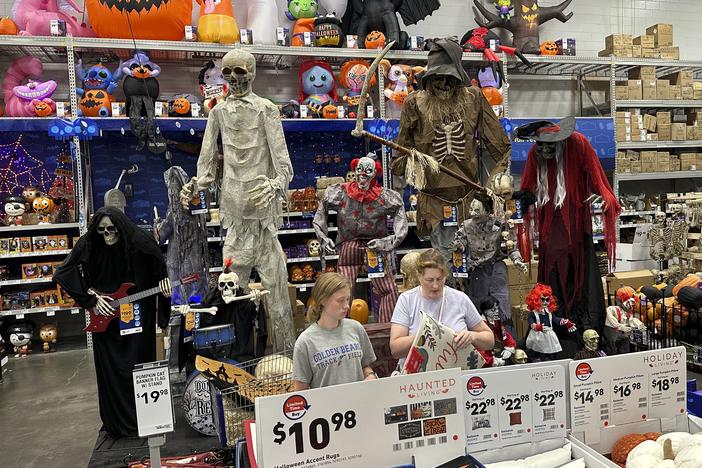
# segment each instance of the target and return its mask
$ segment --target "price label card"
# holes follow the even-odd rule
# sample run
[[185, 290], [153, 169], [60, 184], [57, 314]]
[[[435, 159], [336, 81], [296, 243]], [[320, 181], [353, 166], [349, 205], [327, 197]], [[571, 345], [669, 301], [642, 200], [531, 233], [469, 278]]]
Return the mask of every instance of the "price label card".
[[562, 366], [552, 365], [545, 365], [501, 370], [487, 370], [479, 369], [463, 372], [464, 408], [464, 421], [466, 429], [466, 448], [471, 452], [565, 436], [567, 420], [565, 370]]
[[23, 314], [17, 314], [15, 315], [16, 319], [20, 320], [18, 319], [22, 319], [26, 316]]
[[600, 430], [613, 424], [618, 425], [656, 418], [668, 418], [685, 412], [686, 404], [685, 382], [686, 362], [684, 346], [571, 362], [569, 366], [570, 379], [571, 423], [573, 432], [583, 432], [588, 439], [596, 440]]
[[374, 109], [373, 105], [367, 105], [367, 118], [374, 118]]
[[133, 371], [133, 384], [137, 415], [138, 433], [140, 437], [145, 437], [174, 431], [174, 415], [172, 403], [168, 366], [165, 360], [156, 362], [136, 365]]
[[49, 311], [47, 311], [46, 314], [47, 317], [51, 317], [55, 316], [55, 311], [51, 310]]
[[123, 304], [119, 305], [119, 317], [120, 335], [122, 336], [131, 334], [142, 333], [141, 314], [140, 303], [135, 303], [133, 304]]
[[462, 414], [457, 409], [462, 397], [460, 369], [444, 370], [334, 386], [256, 399], [256, 431], [258, 466], [271, 467], [293, 466], [297, 467], [348, 466], [364, 466], [369, 467], [394, 466], [411, 463], [414, 453], [433, 454], [442, 458], [452, 458], [465, 454], [465, 431]]

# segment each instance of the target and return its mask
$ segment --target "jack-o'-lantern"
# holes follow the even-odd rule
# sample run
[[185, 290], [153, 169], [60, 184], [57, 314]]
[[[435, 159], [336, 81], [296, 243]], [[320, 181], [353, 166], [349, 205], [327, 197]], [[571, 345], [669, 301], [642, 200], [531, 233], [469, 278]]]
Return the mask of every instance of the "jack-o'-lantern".
[[114, 99], [110, 94], [103, 90], [96, 89], [94, 90], [86, 90], [84, 96], [80, 99], [79, 104], [80, 109], [84, 116], [89, 117], [102, 117], [110, 115], [111, 111], [111, 104]]
[[557, 44], [553, 41], [546, 41], [541, 44], [540, 49], [541, 55], [551, 56], [558, 55], [559, 50]]
[[493, 87], [485, 87], [480, 89], [484, 95], [491, 106], [495, 106], [503, 104], [503, 97], [501, 92], [497, 88]]
[[354, 299], [352, 302], [349, 314], [350, 318], [357, 321], [362, 324], [366, 324], [368, 322], [369, 314], [369, 309], [368, 305], [365, 300], [359, 299]]
[[338, 117], [338, 109], [336, 105], [332, 103], [325, 105], [322, 109], [322, 114], [323, 118], [328, 119], [337, 119]]
[[177, 114], [182, 115], [186, 115], [190, 113], [191, 106], [190, 102], [187, 98], [183, 97], [179, 97], [174, 100], [172, 106], [173, 111]]
[[384, 34], [380, 31], [371, 31], [366, 37], [364, 43], [366, 49], [383, 49], [386, 44], [386, 38]]
[[42, 101], [36, 100], [33, 101], [35, 112], [38, 117], [45, 117], [49, 116], [52, 112], [52, 108], [49, 103]]
[[192, 18], [192, 1], [188, 0], [86, 0], [85, 6], [93, 29], [99, 37], [131, 39], [132, 31], [135, 39], [166, 40], [181, 40], [184, 35], [184, 27], [191, 24]]
[[0, 21], [0, 35], [16, 35], [19, 33], [19, 29], [14, 21], [8, 17], [3, 17]]
[[41, 214], [48, 214], [52, 211], [54, 207], [54, 203], [52, 199], [48, 197], [44, 196], [40, 196], [33, 199], [32, 206], [35, 212]]

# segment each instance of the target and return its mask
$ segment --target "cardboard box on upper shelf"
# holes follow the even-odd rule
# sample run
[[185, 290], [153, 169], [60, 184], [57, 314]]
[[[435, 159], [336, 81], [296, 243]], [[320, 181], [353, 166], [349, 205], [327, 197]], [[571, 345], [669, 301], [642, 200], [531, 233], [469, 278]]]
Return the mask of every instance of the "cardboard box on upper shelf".
[[631, 150], [626, 150], [626, 158], [632, 161], [640, 161], [640, 153], [639, 151]]
[[658, 138], [659, 141], [672, 141], [672, 124], [661, 124], [659, 123], [657, 128]]
[[632, 45], [631, 47], [632, 53], [632, 57], [635, 58], [642, 58], [642, 47], [639, 45]]
[[655, 47], [655, 37], [652, 35], [645, 34], [647, 35], [636, 36], [638, 37], [633, 38], [633, 45], [639, 45], [645, 49], [651, 49]]
[[668, 153], [658, 152], [657, 157], [657, 163], [656, 172], [670, 172], [670, 159]]
[[697, 168], [702, 169], [702, 153], [696, 153], [696, 164]]
[[605, 49], [613, 49], [619, 46], [629, 46], [633, 45], [633, 38], [631, 34], [613, 34], [605, 37]]
[[660, 58], [660, 49], [656, 48], [652, 49], [642, 49], [642, 58]]
[[657, 128], [657, 120], [655, 116], [648, 114], [644, 114], [643, 117], [643, 128], [650, 132], [655, 132]]
[[669, 157], [669, 163], [670, 171], [680, 171], [681, 168], [681, 164], [679, 156], [671, 154]]
[[694, 80], [693, 73], [691, 70], [682, 70], [675, 73], [670, 74], [661, 78], [670, 80], [671, 84], [678, 85], [687, 86], [691, 86]]
[[615, 85], [615, 99], [618, 100], [629, 100], [629, 88], [630, 87], [626, 86], [617, 85], [616, 87]]
[[657, 123], [658, 125], [665, 124], [670, 124], [672, 123], [671, 116], [671, 112], [669, 111], [658, 111], [656, 114]]
[[656, 66], [641, 66], [630, 69], [628, 73], [628, 78], [631, 80], [656, 80]]
[[624, 158], [620, 158], [622, 159], [617, 158], [616, 163], [616, 168], [618, 173], [631, 173], [631, 167], [632, 161], [629, 161], [631, 160]]
[[631, 172], [634, 173], [639, 173], [643, 172], [642, 168], [642, 164], [641, 161], [632, 161], [631, 164]]
[[656, 98], [654, 99], [661, 100], [668, 100], [672, 99], [671, 96], [670, 80], [665, 80], [660, 79], [656, 81]]
[[599, 52], [598, 55], [600, 57], [607, 57], [612, 56], [616, 57], [633, 58], [633, 45], [628, 45], [626, 46], [615, 46], [613, 49], [607, 48]]
[[686, 171], [691, 170], [697, 170], [697, 153], [680, 153], [680, 170]]
[[658, 133], [647, 133], [646, 137], [646, 141], [658, 141], [659, 138]]
[[629, 80], [627, 81], [629, 100], [643, 100], [643, 87], [642, 80]]
[[673, 100], [682, 100], [682, 86], [680, 85], [670, 85], [670, 99]]
[[694, 98], [694, 89], [692, 85], [683, 85], [681, 88], [682, 99], [685, 100], [693, 100]]
[[657, 151], [641, 151], [641, 172], [657, 172], [658, 162], [658, 155]]
[[642, 80], [642, 100], [657, 100], [657, 80]]
[[610, 273], [606, 276], [606, 294], [609, 296], [613, 296], [618, 288], [625, 286], [629, 286], [636, 290], [642, 286], [654, 284], [654, 276], [650, 270], [644, 269], [645, 270], [623, 271], [618, 271]]
[[660, 58], [664, 60], [680, 60], [680, 51], [679, 47], [675, 46], [676, 47], [660, 47]]
[[673, 24], [658, 23], [653, 25], [646, 28], [646, 34], [654, 36], [654, 41], [655, 47], [669, 46], [673, 45]]
[[687, 126], [686, 135], [686, 139], [694, 141], [695, 140], [702, 140], [702, 127], [694, 125], [690, 126]]
[[686, 124], [682, 123], [672, 123], [672, 134], [671, 141], [683, 141], [687, 139], [686, 132], [687, 128]]

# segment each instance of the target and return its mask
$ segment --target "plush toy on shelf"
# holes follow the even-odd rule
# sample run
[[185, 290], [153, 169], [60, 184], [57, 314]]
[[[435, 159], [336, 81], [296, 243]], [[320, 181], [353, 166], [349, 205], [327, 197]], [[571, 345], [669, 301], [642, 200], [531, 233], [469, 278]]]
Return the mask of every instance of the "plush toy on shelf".
[[222, 73], [221, 60], [209, 60], [200, 71], [198, 78], [200, 94], [204, 99], [203, 108], [205, 115], [208, 115], [210, 110], [218, 103], [225, 99], [229, 92], [229, 86]]
[[47, 196], [42, 195], [35, 198], [32, 203], [34, 213], [38, 214], [38, 220], [39, 224], [51, 224], [51, 219], [50, 215], [53, 210], [55, 205], [53, 200]]
[[11, 18], [7, 17], [3, 17], [0, 21], [0, 35], [15, 35], [19, 34], [19, 29], [17, 25]]
[[19, 226], [23, 224], [23, 218], [22, 216], [25, 212], [24, 198], [10, 195], [4, 198], [5, 224], [10, 225]]
[[315, 45], [318, 47], [342, 47], [344, 43], [344, 35], [341, 20], [332, 13], [328, 14], [328, 15], [315, 18], [314, 23]]
[[9, 336], [9, 340], [14, 349], [15, 357], [27, 357], [31, 352], [31, 340], [34, 330], [34, 325], [27, 321], [22, 321], [20, 322], [16, 322], [10, 325], [7, 329], [7, 333]]
[[334, 103], [338, 100], [337, 87], [337, 83], [333, 72], [330, 65], [326, 61], [318, 60], [310, 60], [301, 64], [298, 75], [299, 79], [299, 101], [308, 106], [313, 114], [317, 116], [321, 116], [322, 108], [330, 102]]
[[240, 38], [239, 29], [232, 8], [232, 3], [228, 0], [196, 0], [200, 7], [200, 15], [198, 21], [198, 41], [203, 42], [209, 42], [227, 44], [239, 42]]
[[42, 342], [42, 349], [44, 353], [50, 353], [56, 351], [56, 345], [58, 337], [58, 328], [56, 324], [45, 324], [40, 328], [39, 332], [39, 336]]
[[384, 91], [384, 95], [387, 100], [386, 105], [386, 118], [395, 118], [399, 119], [404, 101], [409, 94], [415, 90], [416, 78], [417, 74], [424, 70], [424, 67], [418, 66], [412, 66], [404, 64], [396, 64], [392, 65], [388, 60], [382, 60], [381, 65], [386, 79]]
[[[360, 101], [361, 91], [365, 80], [370, 68], [370, 63], [364, 60], [358, 59], [353, 59], [345, 62], [342, 66], [339, 72], [339, 81], [348, 91], [342, 98], [345, 103], [349, 106], [349, 113], [348, 117], [352, 118], [356, 118], [357, 107]], [[375, 77], [371, 77], [370, 86], [374, 86], [375, 82]]]
[[[50, 98], [56, 90], [57, 84], [52, 80], [41, 82], [34, 79], [40, 76], [43, 71], [43, 65], [39, 59], [29, 56], [24, 56], [14, 60], [5, 73], [2, 87], [5, 106], [5, 112], [8, 117], [31, 117], [37, 115], [37, 105], [41, 103], [47, 104], [53, 113], [56, 107], [54, 101]], [[31, 78], [24, 84], [26, 78]]]
[[128, 39], [169, 40], [178, 41], [183, 39], [185, 26], [191, 24], [192, 18], [192, 0], [177, 1], [173, 0], [152, 1], [120, 0], [86, 0], [85, 4], [91, 26], [99, 37], [110, 38]]
[[[129, 118], [131, 129], [139, 141], [137, 150], [141, 149], [148, 143], [148, 147], [151, 152], [159, 154], [165, 151], [165, 141], [160, 134], [156, 135], [154, 122], [155, 112], [155, 100], [159, 97], [160, 88], [156, 77], [160, 75], [161, 69], [157, 64], [153, 63], [145, 53], [137, 51], [131, 59], [123, 63], [122, 71], [125, 76], [123, 88], [126, 99], [126, 112]], [[141, 116], [145, 117], [145, 124], [141, 120]]]
[[67, 33], [73, 36], [84, 37], [95, 37], [95, 32], [83, 22], [76, 20], [84, 13], [74, 0], [15, 0], [12, 10], [12, 18], [19, 30], [19, 35], [51, 36], [50, 20], [62, 20], [65, 24]]
[[[318, 10], [318, 3], [314, 0], [288, 0], [287, 10], [285, 14], [288, 19], [295, 22], [293, 28], [293, 33], [291, 39], [291, 46], [301, 46], [305, 45], [304, 40], [304, 32], [310, 33], [314, 31], [315, 18]], [[310, 45], [314, 45], [314, 39], [310, 37], [311, 43]]]
[[113, 73], [101, 63], [94, 65], [86, 70], [83, 67], [82, 60], [79, 59], [76, 68], [76, 77], [83, 82], [83, 88], [76, 88], [76, 93], [80, 97], [78, 115], [89, 117], [107, 117], [111, 116], [111, 104], [114, 100], [113, 94], [117, 88], [122, 75], [122, 63], [120, 63]]

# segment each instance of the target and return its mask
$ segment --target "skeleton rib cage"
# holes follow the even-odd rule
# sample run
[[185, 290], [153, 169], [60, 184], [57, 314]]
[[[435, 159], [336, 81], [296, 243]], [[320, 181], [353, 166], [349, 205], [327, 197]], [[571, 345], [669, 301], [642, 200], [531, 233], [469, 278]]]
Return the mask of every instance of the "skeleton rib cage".
[[435, 157], [441, 164], [446, 157], [452, 156], [458, 160], [464, 159], [466, 143], [466, 133], [463, 123], [460, 121], [438, 127], [435, 131], [435, 135], [432, 143]]

